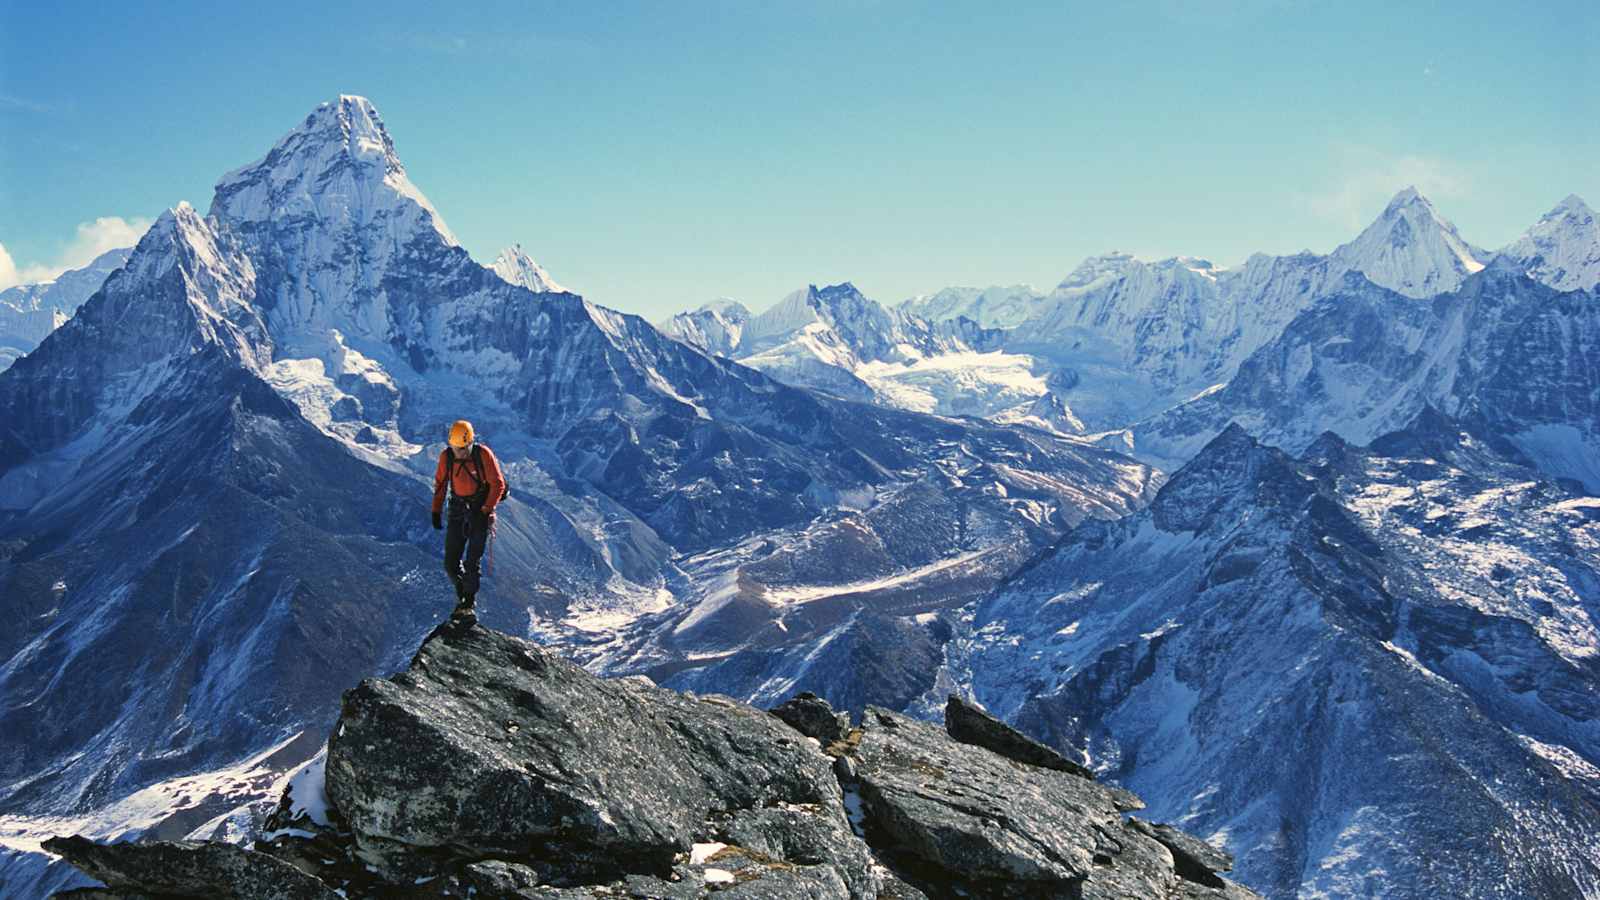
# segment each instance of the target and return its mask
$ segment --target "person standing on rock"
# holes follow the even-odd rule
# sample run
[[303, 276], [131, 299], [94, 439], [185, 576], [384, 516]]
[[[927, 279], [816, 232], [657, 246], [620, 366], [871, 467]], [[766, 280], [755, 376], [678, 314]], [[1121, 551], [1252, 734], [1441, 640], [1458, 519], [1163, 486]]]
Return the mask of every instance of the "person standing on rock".
[[458, 601], [451, 618], [469, 624], [476, 620], [474, 605], [480, 582], [480, 563], [495, 520], [495, 507], [507, 494], [507, 486], [497, 459], [488, 446], [476, 441], [473, 426], [467, 420], [458, 420], [450, 427], [447, 447], [441, 454], [436, 468], [431, 520], [435, 529], [446, 529], [444, 567], [455, 589]]

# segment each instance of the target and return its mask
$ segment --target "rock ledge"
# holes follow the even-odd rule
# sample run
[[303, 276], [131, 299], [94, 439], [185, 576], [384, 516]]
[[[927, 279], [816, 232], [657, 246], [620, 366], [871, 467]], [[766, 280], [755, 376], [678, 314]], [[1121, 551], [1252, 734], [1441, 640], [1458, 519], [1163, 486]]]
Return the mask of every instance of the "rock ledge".
[[58, 894], [80, 898], [203, 897], [325, 900], [336, 897], [655, 898], [1013, 898], [1249, 898], [1254, 894], [1220, 877], [1232, 863], [1226, 854], [1174, 829], [1123, 816], [1143, 804], [1127, 791], [1095, 782], [1081, 768], [976, 709], [953, 699], [946, 731], [888, 710], [870, 707], [857, 727], [817, 696], [800, 695], [768, 713], [722, 697], [678, 694], [635, 679], [603, 680], [527, 641], [475, 627], [431, 634], [404, 673], [365, 681], [347, 693], [326, 754], [327, 825], [289, 818], [296, 805], [288, 795], [254, 848], [190, 841], [101, 845], [80, 837], [54, 838], [45, 845], [108, 886]]

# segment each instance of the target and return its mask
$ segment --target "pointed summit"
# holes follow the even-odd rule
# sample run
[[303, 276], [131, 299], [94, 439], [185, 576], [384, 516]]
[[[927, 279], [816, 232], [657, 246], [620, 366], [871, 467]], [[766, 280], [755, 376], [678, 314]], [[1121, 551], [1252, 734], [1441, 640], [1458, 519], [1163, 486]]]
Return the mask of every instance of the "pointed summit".
[[263, 292], [263, 310], [272, 322], [279, 341], [299, 346], [305, 354], [332, 352], [328, 337], [336, 330], [343, 338], [390, 347], [405, 343], [419, 315], [397, 309], [430, 295], [390, 296], [385, 283], [404, 283], [429, 271], [474, 265], [423, 194], [409, 180], [376, 108], [364, 98], [348, 95], [317, 107], [260, 159], [222, 177], [216, 186], [209, 217], [217, 232], [229, 234], [252, 260], [273, 260]]
[[1488, 254], [1473, 247], [1461, 238], [1454, 225], [1440, 215], [1432, 203], [1412, 185], [1394, 195], [1380, 216], [1355, 239], [1333, 251], [1330, 259], [1347, 270], [1359, 271], [1375, 283], [1411, 297], [1425, 298], [1456, 289], [1467, 275], [1482, 269]]
[[1543, 218], [1548, 219], [1563, 214], [1593, 217], [1593, 211], [1579, 195], [1573, 193], [1568, 195]]
[[1114, 251], [1087, 258], [1060, 282], [1056, 288], [1056, 292], [1085, 291], [1104, 285], [1117, 278], [1121, 277], [1134, 268], [1142, 264], [1131, 254], [1119, 251]]
[[453, 246], [458, 243], [427, 198], [410, 181], [376, 109], [364, 96], [342, 95], [335, 101], [322, 104], [280, 140], [265, 157], [223, 176], [217, 185], [209, 214], [247, 233], [270, 221], [318, 222], [333, 226], [381, 227], [397, 243], [404, 243], [417, 228], [428, 228]]
[[1514, 261], [1532, 278], [1563, 291], [1595, 288], [1600, 282], [1600, 226], [1592, 209], [1577, 194], [1569, 194], [1518, 239], [1501, 250], [1499, 256]]
[[1386, 215], [1406, 207], [1421, 204], [1432, 210], [1432, 205], [1418, 190], [1414, 185], [1409, 185], [1396, 193], [1391, 199], [1385, 210]]
[[520, 244], [515, 244], [502, 251], [488, 267], [508, 283], [524, 287], [536, 293], [568, 292], [552, 279], [547, 271], [523, 251]]

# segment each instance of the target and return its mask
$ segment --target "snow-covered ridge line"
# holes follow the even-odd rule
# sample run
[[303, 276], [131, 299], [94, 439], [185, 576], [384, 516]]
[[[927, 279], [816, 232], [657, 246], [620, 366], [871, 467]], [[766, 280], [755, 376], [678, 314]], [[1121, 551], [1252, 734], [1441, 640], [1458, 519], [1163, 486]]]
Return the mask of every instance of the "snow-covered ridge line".
[[[1518, 241], [1495, 253], [1471, 245], [1414, 186], [1399, 191], [1367, 229], [1324, 256], [1308, 251], [1287, 256], [1253, 255], [1239, 266], [1221, 267], [1205, 259], [1183, 255], [1149, 262], [1119, 251], [1088, 258], [1047, 293], [1026, 287], [950, 288], [884, 308], [847, 284], [796, 291], [756, 316], [737, 304], [708, 305], [661, 324], [664, 331], [696, 347], [746, 363], [787, 382], [890, 406], [1032, 424], [1070, 434], [1125, 430], [1228, 382], [1247, 358], [1320, 298], [1341, 290], [1352, 275], [1418, 301], [1457, 290], [1488, 265], [1507, 266], [1565, 291], [1600, 284], [1600, 228], [1583, 200], [1570, 195]], [[972, 351], [1007, 354], [1002, 369]]]

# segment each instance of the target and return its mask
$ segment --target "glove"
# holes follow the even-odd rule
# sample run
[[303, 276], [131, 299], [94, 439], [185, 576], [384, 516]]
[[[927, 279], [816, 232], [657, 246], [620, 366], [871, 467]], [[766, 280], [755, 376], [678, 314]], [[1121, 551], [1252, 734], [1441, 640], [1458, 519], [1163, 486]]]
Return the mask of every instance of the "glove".
[[431, 519], [432, 525], [435, 530], [442, 530], [443, 526], [440, 512], [435, 511], [431, 513]]

